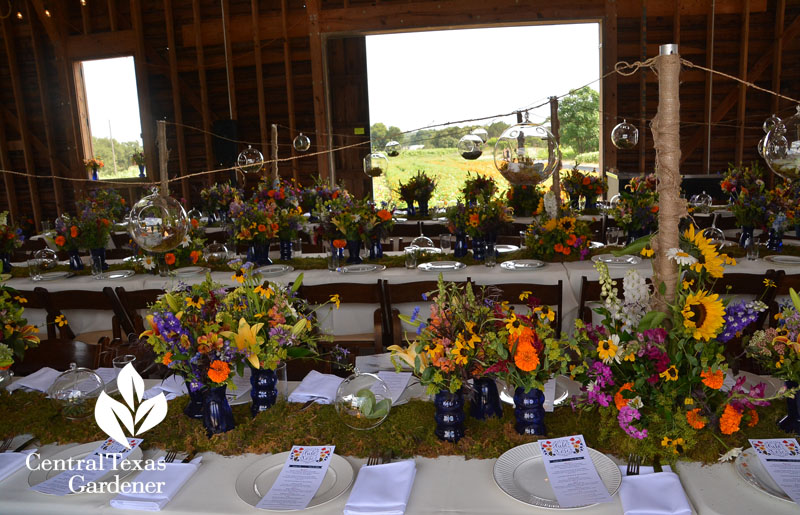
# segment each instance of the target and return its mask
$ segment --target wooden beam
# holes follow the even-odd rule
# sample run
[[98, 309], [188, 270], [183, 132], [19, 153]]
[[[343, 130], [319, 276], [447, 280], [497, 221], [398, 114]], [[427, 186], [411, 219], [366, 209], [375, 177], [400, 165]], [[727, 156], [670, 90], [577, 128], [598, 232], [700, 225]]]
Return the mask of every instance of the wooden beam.
[[[327, 125], [324, 66], [323, 61], [324, 57], [322, 39], [320, 32], [320, 0], [306, 0], [309, 31], [309, 44], [311, 56], [312, 86], [317, 152], [325, 152], [328, 148], [326, 129]], [[324, 180], [330, 178], [330, 161], [326, 153], [320, 153], [317, 157], [319, 176]]]
[[[144, 35], [144, 27], [140, 0], [130, 0], [131, 23], [136, 36], [135, 63], [137, 87], [142, 132], [143, 146], [145, 157], [145, 162], [147, 170], [156, 171], [156, 166], [155, 123], [152, 113], [152, 108], [147, 70], [147, 56]], [[159, 173], [167, 174], [167, 170], [159, 170]]]
[[[706, 72], [704, 84], [704, 99], [703, 114], [705, 126], [697, 130], [696, 135], [698, 142], [705, 137], [707, 142], [703, 147], [703, 165], [705, 174], [710, 174], [710, 154], [711, 150], [710, 146], [711, 142], [710, 134], [713, 129], [711, 126], [711, 107], [713, 92], [713, 85], [714, 77], [711, 72]], [[705, 66], [708, 68], [713, 68], [714, 49], [715, 39], [715, 4], [713, 3], [708, 6], [706, 22], [706, 45]], [[693, 150], [682, 150], [681, 165]]]
[[[294, 91], [292, 67], [292, 55], [288, 36], [287, 21], [287, 0], [281, 0], [282, 27], [283, 33], [284, 65], [286, 80], [287, 102], [289, 125], [289, 139], [292, 140], [296, 134], [296, 122], [294, 100]], [[295, 180], [298, 180], [298, 174], [297, 161], [292, 159], [291, 163], [292, 175]], [[292, 145], [291, 150], [292, 157], [296, 157], [296, 151]], [[312, 63], [312, 76], [313, 74], [313, 61]], [[315, 97], [315, 108], [316, 106], [316, 95]]]
[[37, 78], [38, 94], [42, 111], [43, 120], [45, 135], [45, 141], [47, 148], [47, 154], [52, 178], [57, 214], [59, 217], [64, 211], [64, 197], [62, 181], [58, 180], [59, 173], [57, 169], [54, 154], [55, 146], [53, 140], [51, 129], [51, 120], [48, 103], [50, 97], [46, 75], [43, 69], [45, 62], [39, 40], [37, 36], [34, 21], [34, 10], [31, 3], [26, 4], [27, 12], [30, 22], [31, 41]]
[[682, 0], [675, 0], [674, 10], [673, 15], [673, 34], [672, 43], [679, 45], [679, 49], [681, 52], [681, 54], [685, 54], [684, 49], [680, 46], [681, 20], [681, 10]]
[[[607, 171], [611, 168], [617, 168], [617, 148], [611, 143], [611, 131], [617, 124], [618, 103], [617, 88], [617, 74], [613, 73], [600, 82], [602, 101], [602, 131], [601, 148], [603, 159], [601, 171]], [[618, 59], [617, 44], [618, 40], [617, 21], [617, 0], [608, 0], [605, 5], [606, 12], [601, 29], [602, 47], [602, 65], [603, 75], [612, 71]]]
[[[747, 80], [747, 73], [750, 30], [750, 0], [743, 0], [743, 5], [744, 11], [742, 15], [742, 35], [740, 41], [740, 54], [739, 77], [744, 80]], [[744, 151], [745, 112], [746, 104], [747, 87], [743, 84], [739, 84], [738, 110], [737, 115], [738, 127], [735, 154], [735, 162], [741, 167]]]
[[[173, 117], [176, 124], [175, 128], [176, 132], [178, 158], [179, 164], [179, 175], [183, 176], [188, 173], [186, 158], [186, 154], [182, 112], [182, 104], [181, 99], [182, 95], [177, 68], [177, 51], [175, 37], [173, 9], [172, 8], [172, 0], [164, 0], [164, 7], [167, 42], [169, 50], [170, 80], [172, 90], [173, 110]], [[190, 192], [189, 181], [185, 179], [181, 181], [181, 187], [182, 197], [188, 200], [191, 199]]]
[[82, 28], [83, 34], [88, 34], [92, 32], [91, 27], [91, 22], [89, 9], [91, 4], [88, 1], [85, 5], [81, 5], [80, 9], [82, 21]]
[[[639, 158], [638, 173], [642, 174], [646, 173], [646, 144], [648, 131], [647, 118], [647, 106], [646, 97], [647, 85], [646, 81], [648, 72], [648, 68], [642, 68], [639, 72], [639, 92], [640, 96], [639, 117]], [[641, 0], [640, 35], [640, 61], [644, 62], [648, 58], [647, 51], [647, 0]]]
[[[701, 16], [707, 14], [710, 0], [680, 0], [680, 14], [686, 16]], [[655, 17], [666, 17], [673, 16], [675, 7], [672, 2], [660, 0], [648, 4], [648, 16]], [[742, 5], [741, 0], [716, 0], [715, 11], [719, 14], [738, 14], [742, 12]], [[619, 17], [636, 18], [640, 15], [640, 3], [636, 0], [619, 0]], [[753, 0], [751, 7], [751, 12], [766, 12], [768, 8], [768, 0]]]
[[117, 15], [117, 9], [116, 4], [117, 0], [108, 0], [108, 8], [109, 26], [111, 31], [113, 32], [118, 30]]
[[56, 51], [63, 50], [63, 48], [58, 48], [63, 46], [64, 34], [62, 27], [56, 24], [53, 19], [53, 16], [63, 14], [59, 11], [51, 11], [51, 16], [46, 16], [43, 0], [30, 0], [40, 21], [43, 25], [47, 34], [50, 39], [52, 44], [56, 47]]
[[69, 36], [66, 41], [66, 54], [69, 59], [76, 60], [83, 60], [132, 55], [136, 50], [137, 34], [132, 30], [121, 30], [123, 31], [95, 33], [84, 35]]
[[263, 60], [259, 22], [259, 0], [251, 0], [252, 22], [252, 27], [254, 54], [254, 64], [256, 75], [256, 83], [258, 103], [260, 138], [262, 152], [266, 155], [270, 155], [267, 143], [267, 130], [266, 105], [264, 89], [263, 68]]
[[[774, 49], [772, 84], [772, 91], [780, 92], [781, 84], [782, 58], [783, 50], [783, 38], [785, 18], [785, 12], [786, 0], [778, 0], [775, 18], [775, 38], [773, 43]], [[780, 111], [781, 99], [776, 96], [772, 96], [771, 103], [771, 109], [774, 114]]]
[[223, 29], [226, 35], [224, 49], [226, 61], [226, 68], [228, 91], [229, 111], [231, 120], [238, 119], [237, 110], [235, 78], [232, 46], [230, 38], [230, 0], [221, 0], [223, 25]]
[[23, 157], [25, 164], [25, 170], [29, 175], [27, 179], [28, 187], [33, 210], [35, 227], [39, 228], [41, 220], [41, 205], [38, 193], [38, 188], [35, 177], [36, 173], [35, 163], [30, 143], [31, 135], [28, 128], [27, 115], [18, 65], [14, 41], [14, 37], [10, 32], [10, 26], [7, 17], [2, 22], [3, 38], [5, 43], [10, 77], [18, 120], [18, 128], [23, 144]]
[[[774, 48], [770, 47], [765, 51], [748, 71], [749, 82], [753, 82], [758, 81], [762, 75], [772, 62]], [[712, 113], [710, 123], [715, 123], [721, 120], [730, 110], [736, 103], [739, 91], [735, 88], [719, 103]], [[704, 141], [705, 129], [701, 127], [695, 131], [682, 149], [682, 162]], [[783, 44], [785, 45], [795, 39], [800, 33], [800, 16], [797, 16], [785, 30], [783, 36]]]
[[[19, 119], [12, 111], [5, 106], [0, 105], [0, 118], [3, 118], [9, 126], [19, 126]], [[30, 142], [38, 153], [44, 154], [48, 151], [45, 143], [39, 139], [36, 135], [31, 133], [30, 136]], [[24, 147], [21, 140], [6, 140], [7, 150], [15, 150], [22, 151]], [[71, 169], [56, 157], [55, 163], [63, 176], [68, 176]]]
[[[154, 48], [147, 46], [148, 69], [150, 73], [163, 75], [167, 78], [173, 69], [166, 60], [157, 53]], [[197, 87], [193, 84], [188, 84], [178, 75], [182, 90], [183, 100], [198, 113], [203, 113], [203, 103], [196, 91]], [[176, 70], [180, 73], [185, 71], [196, 72], [198, 71], [196, 59], [192, 67], [183, 69], [179, 66]], [[210, 113], [212, 122], [219, 117], [214, 113]], [[209, 70], [208, 65], [204, 69]]]
[[[201, 23], [201, 17], [199, 0], [192, 0], [192, 6], [195, 29], [195, 43], [201, 98], [201, 104], [202, 108], [201, 113], [204, 132], [204, 137], [206, 160], [206, 166], [210, 169], [215, 169], [215, 164], [212, 149], [211, 126], [209, 110], [208, 91], [206, 78], [204, 50], [203, 43], [203, 35], [200, 29]], [[213, 176], [210, 174], [205, 176], [206, 184], [209, 185], [213, 183]]]
[[[197, 24], [188, 24], [181, 27], [181, 36], [183, 47], [196, 47], [196, 29], [202, 33], [204, 44], [214, 46], [223, 44], [223, 36], [220, 24], [216, 21], [210, 21]], [[283, 36], [281, 16], [279, 12], [278, 14], [263, 14], [258, 16], [258, 33], [262, 39], [259, 41], [267, 41], [280, 40]], [[251, 17], [243, 15], [230, 16], [229, 35], [231, 43], [244, 43], [252, 40], [252, 31], [248, 28], [253, 22]], [[306, 14], [296, 11], [289, 14], [289, 36], [293, 38], [301, 38], [309, 35]]]
[[[3, 173], [3, 182], [6, 192], [6, 197], [9, 213], [13, 222], [19, 223], [19, 210], [16, 195], [16, 188], [14, 178], [12, 174]], [[0, 166], [4, 170], [11, 170], [11, 164], [9, 155], [8, 142], [5, 129], [5, 123], [0, 119]]]

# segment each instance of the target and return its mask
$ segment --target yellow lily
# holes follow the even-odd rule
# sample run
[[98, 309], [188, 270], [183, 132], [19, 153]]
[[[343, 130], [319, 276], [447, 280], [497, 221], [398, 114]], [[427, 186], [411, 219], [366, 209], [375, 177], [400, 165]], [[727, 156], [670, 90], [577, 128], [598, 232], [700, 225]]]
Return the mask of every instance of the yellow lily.
[[220, 333], [224, 337], [232, 339], [239, 350], [249, 350], [250, 354], [247, 359], [253, 367], [260, 368], [260, 364], [258, 356], [259, 345], [263, 342], [263, 338], [257, 336], [259, 332], [265, 323], [258, 323], [251, 326], [244, 318], [240, 318], [238, 332], [228, 331]]
[[422, 373], [427, 368], [428, 362], [427, 357], [423, 354], [418, 354], [415, 349], [416, 345], [412, 345], [407, 348], [404, 348], [398, 345], [393, 345], [386, 348], [392, 352], [392, 359], [396, 356], [408, 363], [412, 369], [416, 369], [416, 358], [420, 357], [420, 369], [416, 373]]

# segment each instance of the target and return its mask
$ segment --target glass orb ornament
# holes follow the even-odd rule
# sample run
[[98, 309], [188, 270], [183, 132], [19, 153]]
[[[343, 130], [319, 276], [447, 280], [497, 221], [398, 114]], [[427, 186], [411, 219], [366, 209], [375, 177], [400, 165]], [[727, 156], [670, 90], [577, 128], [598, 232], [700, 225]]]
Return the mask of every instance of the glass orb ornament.
[[153, 193], [143, 198], [136, 203], [131, 210], [128, 226], [128, 232], [136, 244], [143, 249], [150, 252], [166, 252], [175, 248], [183, 241], [185, 235], [189, 232], [190, 222], [187, 214], [182, 205], [172, 197], [162, 196], [155, 187]]
[[796, 109], [796, 113], [792, 116], [784, 119], [774, 125], [767, 135], [764, 150], [764, 158], [772, 171], [777, 175], [789, 181], [795, 181], [800, 180], [800, 104]]
[[364, 173], [368, 176], [374, 178], [383, 175], [388, 169], [388, 160], [385, 154], [381, 152], [372, 152], [364, 158], [363, 165]]
[[478, 159], [482, 155], [484, 142], [478, 135], [470, 134], [462, 137], [457, 144], [457, 150], [463, 159], [472, 160]]
[[696, 194], [689, 198], [689, 205], [694, 208], [694, 211], [698, 213], [709, 213], [712, 203], [712, 197], [704, 191], [700, 194]]
[[293, 146], [295, 150], [301, 152], [305, 152], [309, 150], [311, 145], [311, 141], [307, 136], [300, 132], [293, 140]]
[[217, 265], [224, 265], [228, 260], [230, 255], [227, 247], [223, 243], [215, 242], [206, 246], [203, 253], [208, 264]]
[[60, 407], [63, 416], [72, 420], [80, 420], [86, 418], [94, 412], [94, 402], [89, 402], [98, 397], [104, 388], [105, 384], [102, 378], [89, 368], [78, 368], [75, 363], [71, 363], [70, 369], [58, 376], [48, 390], [49, 397], [56, 400]]
[[715, 245], [720, 248], [721, 248], [727, 245], [725, 236], [724, 232], [720, 229], [714, 226], [704, 229], [701, 233], [703, 237], [710, 241], [711, 244]]
[[389, 157], [396, 157], [400, 154], [401, 146], [399, 142], [393, 140], [386, 143], [384, 150]]
[[363, 373], [356, 372], [341, 382], [337, 390], [334, 406], [341, 421], [350, 428], [361, 430], [367, 430], [377, 427], [387, 418], [391, 409], [391, 398], [390, 391], [386, 383], [375, 374]]
[[535, 185], [549, 178], [556, 169], [561, 159], [560, 149], [552, 133], [546, 127], [534, 125], [527, 121], [507, 128], [498, 139], [494, 149], [494, 159], [495, 165], [501, 175], [514, 185]]
[[762, 158], [765, 158], [766, 144], [767, 138], [766, 134], [767, 134], [778, 124], [782, 123], [781, 119], [774, 114], [765, 120], [762, 126], [765, 136], [760, 139], [757, 145], [757, 149], [759, 154]]
[[471, 132], [471, 134], [479, 137], [482, 141], [485, 144], [488, 139], [488, 132], [486, 129], [482, 128], [477, 128]]
[[639, 134], [638, 128], [631, 124], [629, 124], [624, 118], [623, 122], [614, 127], [611, 132], [611, 136], [612, 144], [619, 149], [625, 150], [637, 147]]
[[237, 166], [240, 171], [246, 174], [255, 174], [261, 171], [264, 165], [264, 161], [263, 154], [258, 150], [253, 148], [248, 144], [248, 148], [240, 153], [237, 158]]
[[58, 258], [56, 252], [49, 248], [45, 248], [37, 250], [33, 254], [33, 258], [38, 264], [41, 271], [54, 269], [58, 264]]

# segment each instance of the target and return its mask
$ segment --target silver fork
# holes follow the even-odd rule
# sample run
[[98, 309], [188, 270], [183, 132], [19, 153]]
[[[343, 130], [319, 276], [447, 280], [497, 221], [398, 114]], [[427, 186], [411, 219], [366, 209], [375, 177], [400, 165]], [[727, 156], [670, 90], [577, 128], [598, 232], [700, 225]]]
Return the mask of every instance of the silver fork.
[[382, 459], [378, 454], [374, 454], [369, 456], [367, 461], [366, 466], [372, 466], [377, 465], [382, 463]]
[[626, 473], [627, 476], [632, 476], [639, 475], [640, 471], [640, 466], [643, 460], [642, 456], [634, 454], [630, 454], [629, 457]]
[[166, 463], [171, 463], [175, 460], [177, 455], [177, 451], [169, 451], [166, 455], [164, 461]]
[[13, 440], [13, 437], [11, 437], [4, 440], [3, 441], [1, 445], [0, 443], [0, 453], [7, 451], [10, 447]]

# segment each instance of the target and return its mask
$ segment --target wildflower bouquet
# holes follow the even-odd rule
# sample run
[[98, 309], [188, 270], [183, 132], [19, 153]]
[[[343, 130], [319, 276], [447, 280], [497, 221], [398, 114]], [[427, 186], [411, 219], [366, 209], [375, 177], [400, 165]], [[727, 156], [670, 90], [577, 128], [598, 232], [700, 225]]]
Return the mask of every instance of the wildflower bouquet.
[[85, 166], [87, 170], [94, 171], [105, 166], [103, 162], [99, 157], [94, 157], [84, 160]]
[[495, 198], [490, 200], [473, 205], [466, 208], [466, 232], [473, 238], [478, 238], [482, 239], [497, 234], [500, 228], [507, 224], [513, 222], [513, 213], [503, 199]]
[[142, 151], [135, 151], [131, 156], [131, 162], [136, 165], [139, 166], [144, 166], [146, 162], [145, 155]]
[[254, 199], [244, 201], [237, 197], [230, 203], [229, 212], [234, 228], [234, 238], [238, 241], [254, 244], [266, 244], [277, 235], [279, 228], [276, 211], [277, 207], [276, 202]]
[[9, 254], [21, 246], [24, 240], [24, 237], [21, 229], [8, 223], [8, 213], [3, 211], [0, 215], [0, 254]]
[[344, 237], [348, 241], [355, 241], [359, 240], [368, 241], [368, 219], [372, 209], [363, 201], [350, 201], [343, 203], [342, 208], [329, 219], [333, 225]]
[[92, 189], [84, 199], [77, 201], [76, 205], [79, 212], [94, 213], [100, 214], [112, 220], [123, 220], [128, 210], [125, 199], [114, 189], [110, 188]]
[[436, 185], [436, 183], [434, 179], [428, 176], [422, 171], [418, 171], [416, 175], [409, 180], [410, 187], [413, 187], [414, 195], [414, 199], [421, 205], [427, 205], [433, 195]]
[[337, 197], [329, 200], [318, 199], [314, 213], [318, 216], [319, 222], [315, 230], [314, 236], [317, 243], [324, 241], [328, 241], [344, 239], [345, 235], [337, 226], [334, 222], [334, 219], [340, 219], [342, 213], [352, 208], [354, 201], [349, 195], [338, 195]]
[[524, 185], [511, 185], [506, 194], [506, 198], [509, 206], [514, 210], [514, 215], [522, 217], [539, 215], [543, 210], [542, 201], [543, 197], [543, 193], [538, 186]]
[[754, 162], [748, 167], [729, 167], [728, 171], [721, 183], [722, 190], [731, 194], [732, 205], [731, 209], [739, 227], [766, 227], [769, 221], [772, 199], [763, 179], [764, 173], [758, 163]]
[[242, 191], [228, 183], [217, 183], [212, 186], [201, 190], [201, 198], [203, 207], [206, 212], [214, 214], [218, 213], [227, 212], [232, 202], [238, 198], [243, 198]]
[[470, 221], [470, 215], [469, 210], [465, 204], [458, 202], [457, 204], [446, 208], [445, 215], [448, 221], [448, 229], [451, 234], [466, 234], [469, 221]]
[[349, 197], [349, 193], [346, 190], [335, 185], [331, 186], [323, 182], [321, 178], [317, 178], [313, 186], [300, 190], [300, 205], [305, 213], [313, 213], [318, 204], [318, 201], [325, 202], [339, 198], [341, 195]]
[[587, 205], [594, 203], [593, 199], [603, 195], [607, 188], [607, 181], [603, 180], [596, 172], [590, 173], [584, 173], [579, 170], [577, 164], [573, 168], [560, 178], [560, 183], [564, 191], [568, 193], [573, 203], [582, 195], [586, 197], [587, 201]]
[[196, 218], [190, 219], [190, 228], [177, 248], [164, 254], [164, 261], [171, 266], [183, 266], [196, 265], [202, 257], [206, 239], [206, 234], [202, 225]]
[[[6, 368], [12, 364], [15, 359], [22, 360], [27, 349], [38, 346], [40, 341], [36, 327], [27, 323], [24, 317], [24, 305], [28, 300], [17, 294], [16, 290], [4, 285], [0, 285], [0, 318], [4, 321], [0, 341], [0, 369]], [[2, 347], [6, 347], [8, 351], [3, 350]]]
[[393, 219], [394, 207], [390, 206], [383, 202], [380, 207], [372, 203], [367, 203], [364, 211], [365, 225], [365, 229], [368, 239], [375, 240], [380, 240], [387, 237], [390, 234], [395, 223]]
[[621, 429], [636, 441], [650, 438], [652, 452], [658, 452], [657, 446], [667, 447], [676, 454], [683, 448], [691, 448], [697, 442], [695, 432], [704, 428], [718, 428], [724, 434], [736, 433], [742, 420], [754, 425], [757, 421], [756, 405], [765, 405], [763, 383], [745, 391], [741, 380], [727, 395], [721, 389], [728, 366], [723, 355], [725, 334], [738, 332], [767, 307], [760, 302], [750, 305], [729, 304], [708, 289], [714, 280], [722, 277], [724, 263], [735, 264], [734, 260], [717, 252], [717, 248], [691, 227], [681, 237], [681, 247], [667, 250], [667, 256], [678, 263], [680, 280], [674, 302], [668, 304], [666, 312], [651, 310], [653, 291], [636, 270], [628, 270], [624, 280], [624, 299], [618, 298], [616, 282], [612, 281], [604, 264], [596, 264], [602, 285], [603, 305], [598, 311], [605, 318], [599, 327], [576, 322], [575, 344], [583, 347], [583, 362], [572, 370], [584, 384], [583, 406], [604, 408], [604, 416], [614, 416]]
[[468, 172], [468, 177], [461, 191], [466, 204], [472, 204], [482, 200], [489, 200], [497, 191], [497, 187], [493, 179], [476, 173], [474, 177]]
[[747, 356], [755, 359], [764, 370], [772, 376], [796, 383], [800, 383], [800, 297], [792, 288], [790, 292], [792, 303], [784, 307], [778, 316], [779, 322], [779, 327], [756, 331], [745, 348]]
[[396, 191], [402, 201], [406, 203], [410, 209], [413, 205], [413, 204], [416, 199], [416, 186], [413, 179], [404, 184], [400, 181], [398, 184], [398, 188]]
[[591, 239], [591, 231], [587, 223], [570, 216], [554, 219], [549, 218], [547, 214], [543, 213], [536, 217], [528, 227], [525, 234], [525, 252], [534, 258], [550, 261], [557, 257], [568, 257], [572, 255], [578, 256], [581, 261], [589, 257], [589, 247]]
[[88, 249], [102, 249], [106, 247], [110, 234], [112, 228], [112, 224], [106, 213], [96, 212], [84, 210], [79, 214], [75, 224], [70, 227], [70, 233], [72, 236], [72, 227], [77, 227], [77, 234], [76, 238], [79, 248]]
[[80, 247], [80, 229], [78, 220], [69, 216], [68, 214], [64, 214], [56, 219], [54, 226], [55, 228], [55, 236], [53, 240], [58, 250], [71, 251], [77, 251]]
[[212, 281], [209, 274], [202, 283], [189, 286], [181, 283], [178, 288], [162, 295], [150, 308], [147, 321], [150, 328], [141, 335], [153, 349], [157, 361], [186, 378], [192, 391], [197, 391], [204, 387], [231, 386], [235, 367], [242, 365], [242, 357], [232, 336], [222, 336], [233, 329], [224, 314], [228, 308], [224, 301], [227, 295], [224, 287]]
[[656, 189], [656, 177], [652, 174], [647, 176], [633, 178], [619, 194], [619, 202], [612, 206], [609, 213], [615, 220], [618, 225], [629, 234], [645, 234], [653, 232], [657, 228], [658, 196]]

